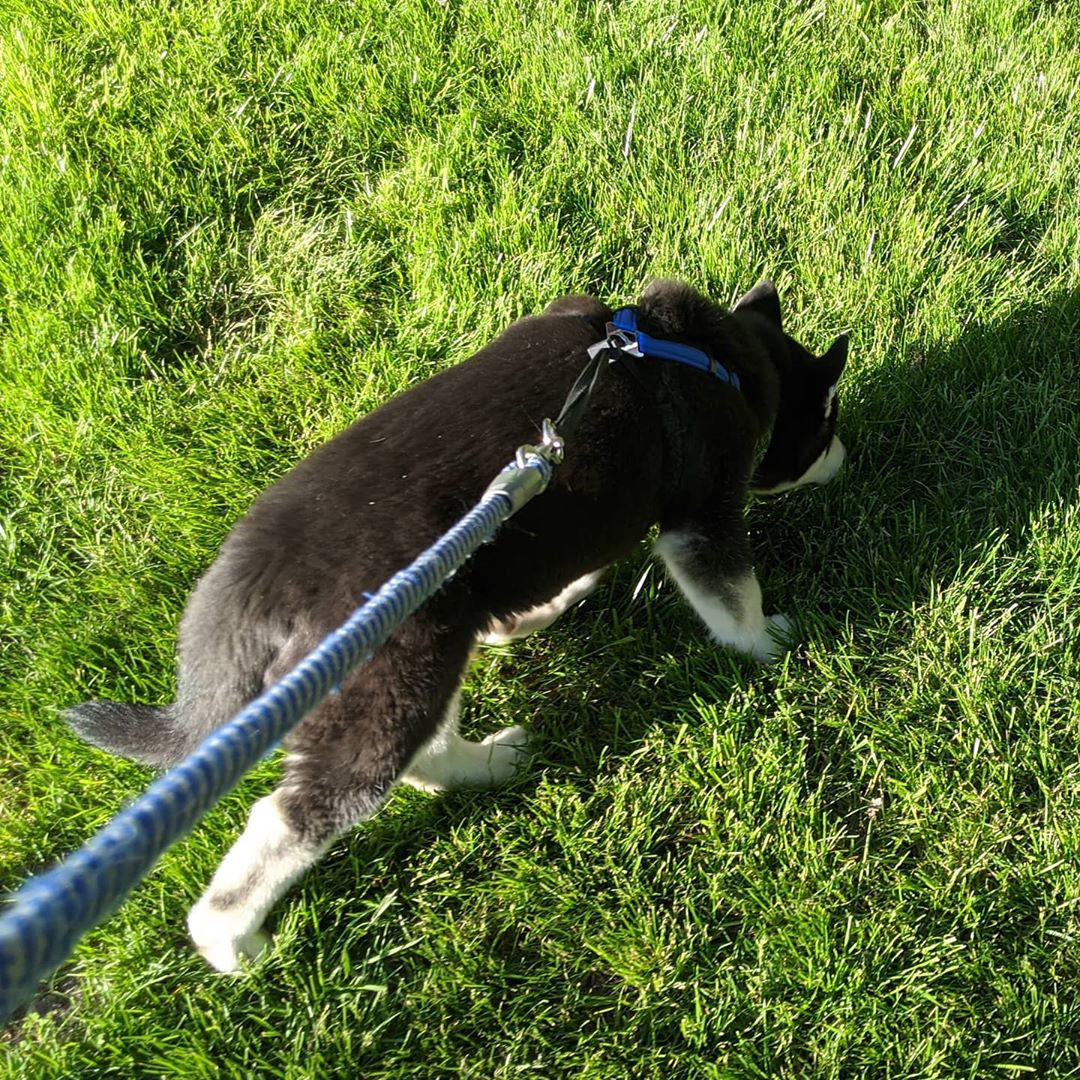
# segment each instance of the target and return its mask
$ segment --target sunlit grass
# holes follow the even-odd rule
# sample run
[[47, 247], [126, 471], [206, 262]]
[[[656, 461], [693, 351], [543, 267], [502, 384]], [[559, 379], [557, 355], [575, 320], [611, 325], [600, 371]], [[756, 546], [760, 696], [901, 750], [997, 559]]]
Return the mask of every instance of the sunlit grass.
[[264, 1076], [905, 1077], [1069, 1074], [1076, 1069], [1080, 807], [1077, 605], [1080, 600], [1080, 331], [1080, 17], [1069, 8], [1014, 0], [765, 4], [386, 2], [18, 3], [5, 8], [0, 59], [0, 882], [11, 887], [81, 842], [150, 779], [146, 771], [76, 743], [55, 708], [93, 696], [152, 702], [171, 698], [176, 621], [193, 582], [251, 498], [317, 443], [414, 381], [465, 357], [513, 318], [571, 290], [627, 301], [651, 276], [680, 275], [725, 302], [765, 275], [778, 281], [791, 331], [815, 349], [849, 328], [853, 346], [840, 417], [850, 463], [834, 486], [754, 505], [750, 518], [768, 605], [798, 618], [802, 642], [786, 663], [763, 672], [711, 646], [644, 550], [548, 634], [482, 656], [466, 693], [470, 731], [524, 721], [535, 733], [534, 769], [503, 792], [431, 798], [408, 790], [343, 842], [275, 911], [278, 949], [247, 979], [216, 978], [187, 945], [182, 918], [275, 770], [268, 764], [167, 857], [117, 916], [89, 935], [28, 1016], [0, 1035], [0, 1076]]

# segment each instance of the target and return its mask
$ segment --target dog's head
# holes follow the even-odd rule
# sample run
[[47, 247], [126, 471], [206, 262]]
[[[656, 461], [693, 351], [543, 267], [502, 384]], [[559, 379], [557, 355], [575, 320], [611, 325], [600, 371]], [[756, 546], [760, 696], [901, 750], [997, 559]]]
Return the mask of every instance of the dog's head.
[[848, 348], [847, 336], [841, 335], [823, 356], [815, 357], [783, 331], [779, 299], [773, 283], [765, 281], [756, 286], [738, 301], [734, 310], [751, 316], [768, 342], [779, 375], [779, 402], [768, 447], [751, 479], [751, 489], [758, 494], [775, 494], [808, 483], [824, 484], [834, 477], [844, 461], [846, 451], [835, 433], [838, 410], [837, 384], [846, 363]]

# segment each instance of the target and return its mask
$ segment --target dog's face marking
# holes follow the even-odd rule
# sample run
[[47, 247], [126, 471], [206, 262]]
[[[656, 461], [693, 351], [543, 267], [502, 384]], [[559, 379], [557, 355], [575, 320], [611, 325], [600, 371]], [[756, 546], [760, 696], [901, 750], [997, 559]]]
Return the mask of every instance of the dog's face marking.
[[789, 338], [790, 368], [781, 374], [780, 407], [769, 445], [751, 480], [751, 490], [758, 494], [774, 494], [807, 484], [824, 484], [833, 478], [840, 469], [846, 455], [843, 445], [835, 435], [838, 412], [837, 382], [843, 370], [847, 355], [847, 337], [841, 336], [823, 357], [813, 357]]
[[840, 440], [834, 435], [826, 448], [804, 473], [794, 481], [783, 481], [771, 487], [761, 487], [755, 486], [751, 489], [755, 494], [762, 495], [778, 494], [806, 484], [823, 485], [833, 479], [838, 472], [846, 457], [846, 451]]

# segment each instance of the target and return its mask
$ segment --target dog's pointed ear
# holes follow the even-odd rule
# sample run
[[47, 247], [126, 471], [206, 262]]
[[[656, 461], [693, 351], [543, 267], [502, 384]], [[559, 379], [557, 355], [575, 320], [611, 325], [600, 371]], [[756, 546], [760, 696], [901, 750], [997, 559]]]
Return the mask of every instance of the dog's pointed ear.
[[753, 311], [767, 318], [777, 326], [781, 327], [781, 312], [779, 298], [775, 285], [771, 281], [765, 280], [756, 285], [735, 303], [735, 310], [746, 310]]
[[848, 355], [848, 335], [845, 333], [840, 335], [818, 362], [822, 377], [831, 386], [835, 386], [839, 379], [845, 367]]

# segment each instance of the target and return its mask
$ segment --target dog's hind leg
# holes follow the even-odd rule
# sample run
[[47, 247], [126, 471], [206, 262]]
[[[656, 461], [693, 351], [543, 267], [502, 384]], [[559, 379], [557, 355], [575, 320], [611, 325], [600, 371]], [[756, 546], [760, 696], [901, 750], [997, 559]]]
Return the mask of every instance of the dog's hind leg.
[[275, 902], [328, 848], [336, 833], [313, 836], [299, 829], [290, 818], [285, 806], [286, 789], [280, 786], [274, 793], [258, 801], [252, 809], [245, 830], [230, 849], [216, 871], [207, 890], [188, 914], [188, 928], [194, 944], [210, 965], [221, 972], [237, 971], [245, 961], [254, 959], [270, 941], [261, 929], [262, 923]]
[[[450, 754], [428, 754], [428, 745], [440, 738], [439, 724], [454, 700], [471, 646], [473, 633], [438, 631], [420, 620], [409, 620], [365, 666], [346, 679], [339, 693], [325, 700], [288, 738], [284, 777], [278, 789], [254, 805], [246, 828], [221, 862], [207, 890], [189, 913], [188, 925], [194, 944], [218, 971], [234, 971], [260, 951], [268, 941], [260, 926], [275, 902], [324, 853], [336, 837], [378, 810], [408, 767], [413, 783], [422, 773], [429, 787], [445, 787], [454, 782], [493, 782], [504, 777], [523, 754], [515, 737], [501, 733], [486, 744], [469, 744], [454, 733]], [[448, 769], [449, 760], [468, 758], [461, 747], [484, 748], [469, 760], [473, 772]]]
[[750, 562], [749, 547], [740, 515], [735, 532], [726, 531], [718, 538], [706, 528], [688, 528], [662, 532], [656, 543], [656, 550], [661, 554], [671, 575], [716, 642], [746, 653], [764, 664], [787, 652], [792, 625], [785, 615], [766, 616], [763, 611], [761, 590]]
[[523, 763], [526, 755], [527, 735], [524, 729], [518, 726], [501, 729], [479, 742], [466, 741], [458, 732], [459, 694], [455, 693], [442, 726], [417, 753], [401, 776], [401, 781], [426, 791], [438, 791], [464, 787], [489, 787], [509, 780]]

